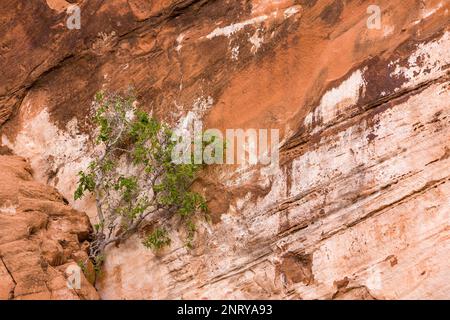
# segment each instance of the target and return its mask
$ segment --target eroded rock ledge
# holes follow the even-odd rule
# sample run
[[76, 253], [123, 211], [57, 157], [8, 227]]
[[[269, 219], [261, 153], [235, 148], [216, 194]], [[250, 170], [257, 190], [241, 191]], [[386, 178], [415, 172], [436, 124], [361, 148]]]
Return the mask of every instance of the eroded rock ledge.
[[81, 272], [81, 287], [78, 291], [69, 289], [66, 282], [66, 271], [69, 266], [86, 257], [87, 238], [91, 230], [90, 222], [85, 214], [75, 210], [68, 206], [66, 201], [54, 188], [38, 183], [33, 180], [31, 168], [25, 159], [11, 155], [2, 155], [0, 151], [0, 299], [99, 299], [97, 292]]

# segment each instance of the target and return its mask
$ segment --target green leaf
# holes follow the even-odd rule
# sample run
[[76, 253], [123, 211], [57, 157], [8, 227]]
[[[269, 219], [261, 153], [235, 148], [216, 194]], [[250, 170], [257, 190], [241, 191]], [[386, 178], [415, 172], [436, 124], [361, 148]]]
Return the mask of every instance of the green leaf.
[[171, 239], [169, 238], [167, 230], [163, 228], [157, 228], [143, 241], [143, 245], [149, 249], [158, 250], [166, 246], [170, 245], [171, 241]]
[[86, 174], [82, 171], [80, 171], [79, 174], [79, 179], [78, 186], [74, 194], [74, 200], [78, 200], [82, 198], [85, 192], [85, 191], [94, 192], [94, 191], [96, 187], [95, 181], [95, 177], [93, 173]]

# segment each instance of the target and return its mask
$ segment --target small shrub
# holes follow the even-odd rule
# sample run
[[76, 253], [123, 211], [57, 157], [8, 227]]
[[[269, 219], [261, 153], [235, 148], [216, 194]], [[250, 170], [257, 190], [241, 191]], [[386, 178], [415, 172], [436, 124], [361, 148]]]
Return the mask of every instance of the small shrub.
[[94, 106], [95, 113], [93, 120], [96, 127], [95, 141], [101, 151], [90, 164], [86, 170], [79, 173], [79, 183], [74, 195], [75, 200], [82, 199], [87, 193], [95, 196], [98, 221], [94, 226], [94, 232], [89, 254], [97, 269], [103, 263], [107, 246], [114, 243], [118, 244], [136, 233], [145, 222], [156, 224], [156, 229], [142, 242], [146, 247], [157, 250], [171, 243], [166, 228], [173, 215], [178, 215], [186, 226], [188, 235], [187, 245], [191, 247], [195, 229], [193, 218], [196, 213], [207, 212], [206, 200], [199, 194], [189, 190], [201, 166], [192, 164], [175, 164], [171, 158], [175, 142], [172, 138], [172, 130], [166, 125], [151, 117], [145, 112], [135, 109], [133, 105], [134, 98], [100, 92], [96, 95]]

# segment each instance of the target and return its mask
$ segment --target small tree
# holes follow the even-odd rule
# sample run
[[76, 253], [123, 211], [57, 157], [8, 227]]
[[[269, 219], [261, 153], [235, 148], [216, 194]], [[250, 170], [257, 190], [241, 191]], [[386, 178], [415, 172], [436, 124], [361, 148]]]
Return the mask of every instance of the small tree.
[[171, 158], [173, 149], [176, 143], [173, 139], [173, 133], [167, 125], [159, 122], [144, 112], [138, 110], [133, 106], [134, 98], [100, 92], [95, 96], [94, 107], [95, 114], [93, 121], [97, 127], [95, 141], [101, 151], [87, 169], [79, 173], [79, 183], [74, 195], [75, 200], [80, 199], [88, 192], [95, 196], [98, 223], [94, 225], [94, 232], [89, 254], [96, 267], [100, 267], [104, 259], [104, 252], [108, 245], [114, 243], [118, 244], [136, 233], [145, 222], [152, 223], [154, 231], [142, 242], [147, 248], [159, 249], [171, 243], [166, 227], [173, 215], [179, 215], [187, 228], [187, 245], [191, 247], [196, 224], [192, 220], [194, 214], [207, 211], [206, 202], [200, 194], [189, 191], [199, 166], [192, 164], [175, 164]]

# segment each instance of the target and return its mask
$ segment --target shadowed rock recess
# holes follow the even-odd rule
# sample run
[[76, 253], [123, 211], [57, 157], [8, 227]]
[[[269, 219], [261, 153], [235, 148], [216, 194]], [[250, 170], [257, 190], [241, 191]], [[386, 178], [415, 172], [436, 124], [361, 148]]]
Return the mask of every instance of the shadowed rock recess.
[[[380, 28], [368, 28], [370, 1], [330, 0], [154, 0], [74, 1], [54, 0], [2, 0], [0, 6], [0, 136], [0, 226], [0, 299], [42, 298], [65, 299], [182, 299], [450, 299], [450, 54], [449, 1], [376, 0], [381, 10]], [[91, 101], [98, 90], [123, 90], [133, 85], [140, 107], [174, 126], [191, 119], [202, 119], [205, 128], [280, 129], [280, 167], [216, 165], [203, 170], [195, 187], [207, 196], [212, 222], [199, 220], [193, 250], [185, 247], [183, 230], [174, 223], [171, 246], [156, 254], [142, 246], [140, 235], [108, 249], [105, 265], [95, 284], [98, 294], [83, 277], [82, 290], [68, 290], [63, 273], [67, 265], [85, 255], [90, 226], [87, 216], [95, 223], [94, 199], [72, 201], [78, 173], [90, 163], [92, 151]], [[81, 10], [81, 29], [68, 30], [66, 7], [75, 2]]]

